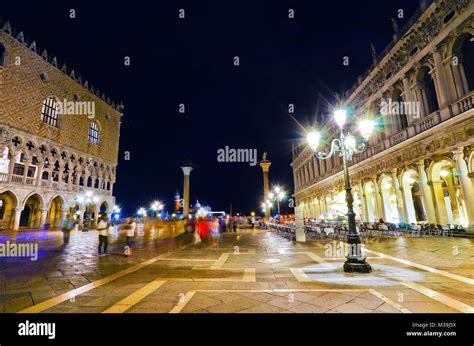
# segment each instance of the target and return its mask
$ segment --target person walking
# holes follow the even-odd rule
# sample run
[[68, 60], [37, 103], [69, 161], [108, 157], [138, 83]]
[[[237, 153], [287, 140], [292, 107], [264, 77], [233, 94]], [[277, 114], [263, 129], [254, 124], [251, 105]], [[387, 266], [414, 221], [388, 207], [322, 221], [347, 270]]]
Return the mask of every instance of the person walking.
[[135, 231], [137, 227], [136, 219], [134, 217], [130, 217], [128, 223], [126, 238], [126, 243], [130, 250], [132, 246], [133, 239], [135, 235]]
[[[107, 252], [108, 238], [108, 231], [110, 226], [108, 222], [108, 218], [107, 215], [103, 215], [100, 220], [98, 224], [97, 229], [99, 235], [99, 241], [98, 252], [99, 256], [106, 256]], [[102, 250], [103, 247], [103, 252]]]
[[62, 224], [63, 240], [63, 245], [67, 245], [69, 242], [70, 238], [70, 234], [72, 230], [74, 227], [74, 223], [72, 219], [68, 213]]
[[237, 217], [234, 216], [233, 221], [233, 232], [236, 232], [237, 230], [238, 224]]
[[219, 220], [218, 219], [214, 217], [209, 223], [210, 223], [210, 232], [212, 244], [212, 248], [213, 247], [217, 249], [219, 248], [220, 230]]

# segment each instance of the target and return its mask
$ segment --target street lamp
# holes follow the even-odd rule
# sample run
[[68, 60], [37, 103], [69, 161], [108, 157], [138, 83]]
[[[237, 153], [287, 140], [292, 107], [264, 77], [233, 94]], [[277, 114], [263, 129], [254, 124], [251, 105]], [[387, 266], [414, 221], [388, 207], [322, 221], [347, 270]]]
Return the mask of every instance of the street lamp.
[[280, 215], [280, 202], [284, 199], [285, 195], [284, 191], [282, 190], [280, 186], [275, 186], [273, 189], [273, 191], [269, 193], [269, 197], [271, 201], [276, 200], [277, 202], [278, 215], [279, 213]]
[[151, 208], [155, 213], [155, 219], [157, 216], [159, 214], [157, 213], [162, 211], [164, 206], [160, 201], [155, 201], [151, 204]]
[[366, 262], [366, 258], [362, 254], [359, 235], [356, 229], [355, 214], [353, 210], [353, 198], [350, 181], [348, 166], [348, 162], [352, 160], [352, 155], [361, 153], [367, 149], [367, 142], [373, 130], [374, 126], [373, 120], [365, 119], [359, 123], [359, 129], [361, 134], [361, 138], [357, 138], [349, 133], [344, 134], [344, 125], [347, 119], [347, 114], [345, 110], [339, 109], [334, 112], [334, 119], [340, 130], [339, 138], [334, 138], [331, 142], [331, 148], [329, 154], [318, 150], [321, 135], [316, 129], [312, 128], [307, 135], [307, 142], [317, 158], [321, 160], [325, 160], [337, 155], [342, 158], [343, 165], [347, 207], [348, 211], [347, 215], [349, 232], [348, 237], [349, 250], [344, 267], [344, 272], [352, 272], [367, 273], [371, 272], [371, 266]]
[[143, 208], [139, 208], [137, 212], [137, 214], [143, 217], [147, 216], [145, 215], [147, 214], [145, 209]]

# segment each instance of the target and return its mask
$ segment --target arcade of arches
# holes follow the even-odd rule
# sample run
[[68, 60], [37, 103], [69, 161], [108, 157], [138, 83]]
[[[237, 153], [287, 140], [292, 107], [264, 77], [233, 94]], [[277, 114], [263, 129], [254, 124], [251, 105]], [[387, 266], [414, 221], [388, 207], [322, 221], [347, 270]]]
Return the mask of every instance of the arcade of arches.
[[[432, 160], [421, 160], [410, 165], [363, 179], [353, 184], [354, 210], [359, 221], [372, 222], [382, 219], [387, 222], [400, 223], [420, 223], [453, 224], [460, 225], [472, 229], [474, 225], [474, 186], [471, 172], [468, 167], [474, 167], [474, 152], [466, 162], [463, 147], [458, 150]], [[331, 193], [322, 194], [306, 199], [301, 202], [304, 212], [304, 217], [311, 218], [334, 219], [347, 213], [347, 209], [345, 201], [345, 191], [341, 188]]]
[[0, 228], [18, 230], [19, 228], [34, 229], [54, 228], [61, 227], [61, 222], [69, 215], [73, 219], [81, 226], [95, 227], [100, 216], [104, 214], [110, 214], [111, 210], [111, 202], [106, 200], [97, 201], [85, 204], [78, 203], [76, 199], [56, 194], [48, 199], [45, 194], [33, 192], [23, 198], [19, 198], [17, 194], [11, 190], [7, 189], [0, 189]]

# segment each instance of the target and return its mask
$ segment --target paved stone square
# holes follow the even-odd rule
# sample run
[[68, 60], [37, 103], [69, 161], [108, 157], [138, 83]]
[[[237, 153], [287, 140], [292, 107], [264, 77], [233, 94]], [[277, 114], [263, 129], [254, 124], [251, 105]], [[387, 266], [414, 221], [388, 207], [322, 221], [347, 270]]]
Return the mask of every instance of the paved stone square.
[[0, 258], [0, 311], [6, 313], [22, 312], [45, 313], [284, 313], [410, 313], [429, 312], [474, 313], [474, 252], [472, 239], [445, 237], [408, 238], [372, 238], [364, 246], [364, 252], [374, 270], [369, 274], [347, 274], [341, 269], [345, 258], [336, 250], [341, 243], [328, 240], [313, 239], [303, 243], [297, 243], [268, 231], [243, 229], [236, 233], [223, 233], [218, 249], [212, 248], [207, 240], [197, 245], [192, 244], [192, 235], [185, 235], [176, 239], [158, 240], [152, 232], [141, 233], [136, 238], [131, 256], [124, 257], [125, 235], [116, 233], [111, 236], [108, 256], [97, 257], [97, 232], [72, 232], [70, 245], [62, 246], [62, 233], [53, 231], [7, 233], [0, 235], [0, 242], [37, 243], [39, 248], [38, 261], [32, 261], [28, 258]]

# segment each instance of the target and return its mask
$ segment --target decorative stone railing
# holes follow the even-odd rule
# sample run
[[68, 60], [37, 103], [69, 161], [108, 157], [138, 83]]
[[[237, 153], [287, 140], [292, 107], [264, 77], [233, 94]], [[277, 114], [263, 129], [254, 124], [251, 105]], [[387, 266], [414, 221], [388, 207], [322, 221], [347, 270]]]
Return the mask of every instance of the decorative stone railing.
[[0, 182], [8, 182], [8, 174], [6, 173], [0, 173]]
[[474, 91], [472, 92], [463, 98], [456, 102], [456, 104], [460, 112], [461, 113], [469, 110], [473, 108], [474, 106]]
[[17, 175], [12, 175], [12, 177], [11, 182], [14, 183], [23, 183], [23, 176]]
[[403, 131], [397, 134], [392, 137], [392, 145], [394, 145], [398, 144], [402, 142], [406, 139], [406, 133], [407, 132]]

